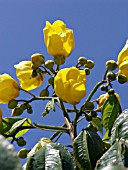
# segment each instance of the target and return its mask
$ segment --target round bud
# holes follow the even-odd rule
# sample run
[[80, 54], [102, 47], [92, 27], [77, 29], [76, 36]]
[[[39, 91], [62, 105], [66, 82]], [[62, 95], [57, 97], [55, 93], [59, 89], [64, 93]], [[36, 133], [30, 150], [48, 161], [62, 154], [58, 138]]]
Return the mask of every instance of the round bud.
[[120, 84], [123, 84], [127, 82], [127, 77], [125, 75], [121, 74], [119, 74], [117, 79]]
[[47, 89], [43, 89], [40, 93], [40, 97], [48, 97], [49, 95], [49, 91]]
[[101, 91], [106, 91], [107, 92], [108, 91], [108, 87], [109, 86], [104, 85], [100, 86]]
[[43, 63], [44, 65], [44, 56], [42, 54], [36, 53], [31, 56], [31, 60], [34, 65], [38, 67], [42, 65]]
[[63, 56], [55, 56], [54, 59], [55, 64], [58, 65], [63, 65], [65, 62], [65, 57]]
[[113, 95], [115, 92], [113, 88], [112, 88], [110, 89], [109, 89], [108, 93], [109, 95]]
[[21, 104], [20, 107], [22, 110], [26, 110], [27, 109], [27, 105], [25, 104]]
[[86, 115], [86, 120], [88, 121], [92, 121], [92, 116], [88, 115]]
[[23, 109], [18, 106], [19, 107], [14, 108], [12, 111], [12, 116], [18, 116], [22, 115], [23, 111]]
[[52, 60], [47, 60], [44, 64], [46, 68], [50, 70], [51, 69], [52, 69], [54, 65], [54, 61]]
[[95, 111], [91, 111], [91, 115], [92, 117], [96, 117], [97, 116], [97, 112]]
[[18, 152], [17, 156], [22, 159], [26, 158], [28, 153], [29, 153], [29, 150], [25, 148], [23, 148]]
[[115, 70], [118, 66], [119, 65], [115, 62], [117, 61], [111, 60], [110, 60], [106, 62], [106, 68], [109, 70]]
[[116, 79], [116, 77], [115, 73], [111, 72], [109, 72], [108, 71], [107, 76], [110, 82], [111, 81], [112, 81]]
[[17, 107], [18, 102], [16, 101], [18, 100], [13, 99], [11, 100], [10, 100], [8, 104], [8, 108], [13, 109], [16, 107]]
[[78, 60], [78, 65], [79, 63], [82, 67], [83, 66], [87, 63], [87, 59], [84, 57], [79, 57]]
[[16, 141], [19, 147], [20, 146], [25, 146], [26, 144], [26, 142], [23, 137], [20, 137], [20, 138], [16, 140]]
[[37, 77], [37, 71], [35, 70], [32, 71], [32, 76], [33, 78]]
[[29, 104], [26, 105], [27, 109], [27, 113], [32, 114], [33, 112], [32, 106]]
[[54, 84], [54, 77], [51, 77], [48, 81], [49, 84], [52, 85]]
[[94, 108], [94, 104], [91, 102], [86, 102], [84, 105], [87, 111], [88, 110], [93, 110]]
[[91, 60], [87, 60], [87, 63], [85, 64], [86, 68], [92, 69], [94, 66], [94, 62]]
[[85, 70], [86, 74], [86, 75], [90, 75], [90, 69], [88, 68], [83, 69]]

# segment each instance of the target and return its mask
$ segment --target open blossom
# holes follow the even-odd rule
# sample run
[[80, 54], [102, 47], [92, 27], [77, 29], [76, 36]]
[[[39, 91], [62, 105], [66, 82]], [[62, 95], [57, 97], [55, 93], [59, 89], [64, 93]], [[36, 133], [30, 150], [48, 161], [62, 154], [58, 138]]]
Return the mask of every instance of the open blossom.
[[10, 75], [6, 74], [2, 74], [1, 76], [0, 74], [0, 102], [1, 104], [5, 104], [9, 102], [10, 100], [15, 98], [19, 96], [19, 88], [17, 83]]
[[16, 69], [16, 74], [19, 80], [20, 84], [21, 87], [26, 90], [31, 90], [36, 88], [42, 85], [43, 81], [42, 79], [44, 76], [42, 73], [42, 77], [39, 75], [37, 75], [37, 76], [33, 78], [32, 75], [32, 67], [31, 69], [32, 62], [30, 61], [23, 61], [18, 64], [14, 65], [14, 66]]
[[79, 103], [82, 98], [86, 95], [86, 86], [85, 88], [86, 82], [86, 74], [84, 70], [80, 70], [75, 67], [73, 67], [69, 68], [61, 69], [57, 74], [54, 80], [54, 89], [57, 96], [64, 101], [69, 103], [73, 105], [75, 105]]
[[66, 25], [60, 20], [55, 21], [52, 25], [49, 21], [46, 21], [46, 25], [44, 29], [43, 28], [44, 36], [44, 41], [47, 48], [48, 53], [55, 57], [56, 56], [61, 56], [68, 57], [71, 53], [74, 48], [75, 42], [74, 37], [73, 30], [72, 30], [68, 28], [66, 28]]
[[123, 48], [120, 52], [118, 56], [118, 64], [119, 70], [118, 74], [122, 74], [126, 76], [127, 78], [127, 82], [128, 80], [128, 41], [127, 39], [125, 46]]

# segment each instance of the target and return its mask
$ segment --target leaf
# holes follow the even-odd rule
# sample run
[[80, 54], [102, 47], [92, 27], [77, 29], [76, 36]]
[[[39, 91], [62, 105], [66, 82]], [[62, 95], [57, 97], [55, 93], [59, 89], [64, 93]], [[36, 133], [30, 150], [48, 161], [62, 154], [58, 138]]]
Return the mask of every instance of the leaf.
[[110, 95], [106, 101], [105, 102], [102, 109], [102, 118], [103, 126], [107, 129], [105, 130], [109, 130], [109, 137], [110, 135], [111, 129], [116, 119], [119, 115], [121, 112], [121, 108], [117, 98], [115, 95]]
[[50, 110], [53, 109], [51, 110], [55, 111], [54, 102], [54, 98], [51, 98], [53, 99], [46, 104], [44, 112], [42, 113], [42, 117], [45, 117], [48, 113], [49, 115]]
[[73, 159], [70, 153], [63, 145], [54, 143], [50, 143], [45, 145], [41, 148], [35, 153], [32, 155], [28, 161], [27, 165], [27, 169], [25, 170], [54, 170], [52, 169], [59, 170], [75, 170], [75, 164]]
[[[23, 118], [23, 119], [16, 121], [6, 133], [6, 135], [18, 137], [21, 136], [26, 133], [29, 129], [28, 129], [20, 130], [20, 127], [22, 129], [23, 126], [31, 126], [31, 122], [32, 123], [30, 119], [26, 118]], [[7, 138], [8, 140], [12, 138], [13, 137], [9, 137]]]
[[103, 130], [101, 122], [99, 118], [97, 117], [93, 117], [91, 122], [92, 124], [99, 132], [103, 133]]
[[121, 154], [121, 143], [119, 142], [115, 142], [117, 143], [113, 143], [115, 144], [113, 145], [106, 151], [97, 163], [96, 170], [101, 170], [105, 167], [111, 164], [113, 164], [111, 165], [115, 164], [119, 166], [123, 167], [123, 164]]
[[121, 140], [125, 140], [125, 143], [128, 147], [128, 109], [127, 109], [123, 111], [116, 120], [113, 126], [111, 133], [111, 142], [114, 143], [116, 139]]
[[111, 164], [101, 169], [102, 170], [125, 170], [127, 169], [123, 166], [120, 166], [116, 164]]
[[22, 170], [22, 166], [17, 156], [15, 151], [14, 150], [14, 149], [13, 145], [12, 145], [5, 139], [4, 138], [1, 134], [0, 137], [0, 170]]

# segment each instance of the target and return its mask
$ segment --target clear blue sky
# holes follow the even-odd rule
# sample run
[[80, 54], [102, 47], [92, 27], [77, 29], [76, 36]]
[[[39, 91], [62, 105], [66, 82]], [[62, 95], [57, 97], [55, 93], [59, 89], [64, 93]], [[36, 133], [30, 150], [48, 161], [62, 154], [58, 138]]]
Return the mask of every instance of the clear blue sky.
[[[12, 77], [16, 78], [15, 70], [12, 66], [23, 60], [30, 60], [31, 55], [36, 52], [43, 53], [48, 60], [52, 58], [47, 52], [43, 39], [43, 35], [42, 31], [45, 25], [46, 20], [53, 22], [58, 19], [62, 20], [68, 25], [66, 26], [74, 30], [76, 45], [71, 55], [67, 60], [65, 66], [69, 67], [76, 64], [78, 57], [84, 56], [88, 59], [94, 60], [95, 64], [95, 68], [91, 71], [91, 75], [87, 77], [87, 95], [96, 83], [102, 79], [105, 69], [105, 62], [110, 59], [117, 60], [118, 53], [122, 48], [128, 38], [128, 0], [35, 0], [0, 0], [0, 59], [1, 63], [0, 68], [0, 74], [9, 73]], [[55, 124], [62, 125], [63, 121], [61, 113], [62, 112], [52, 113], [47, 117], [41, 120], [41, 115], [45, 105], [41, 102], [33, 102], [34, 112], [32, 116], [28, 116], [35, 122], [54, 125]], [[28, 141], [27, 147], [30, 148], [42, 137], [48, 137], [52, 134], [42, 131], [36, 131], [34, 130], [27, 133], [25, 137]], [[123, 109], [128, 108], [128, 84], [120, 85], [117, 83], [113, 83], [116, 90], [116, 92], [120, 94], [122, 107]], [[8, 110], [6, 105], [1, 105], [4, 111], [3, 117], [12, 115], [9, 109]], [[59, 141], [65, 144], [69, 143], [69, 138], [65, 135], [64, 139]], [[34, 90], [36, 94], [39, 94], [40, 90], [46, 87], [46, 83], [44, 83], [42, 87], [38, 89]], [[97, 98], [101, 93], [100, 90], [93, 98]], [[21, 93], [21, 98], [30, 97]], [[22, 117], [27, 117], [28, 115], [26, 112]], [[85, 126], [85, 122], [81, 125]], [[17, 150], [20, 148], [16, 146]]]

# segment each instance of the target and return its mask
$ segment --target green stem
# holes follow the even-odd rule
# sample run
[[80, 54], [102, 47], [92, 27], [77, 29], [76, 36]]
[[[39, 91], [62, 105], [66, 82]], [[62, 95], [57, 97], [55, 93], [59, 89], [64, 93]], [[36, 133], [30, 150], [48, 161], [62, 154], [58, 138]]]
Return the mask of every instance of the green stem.
[[74, 138], [77, 137], [77, 123], [78, 119], [80, 116], [78, 111], [77, 110], [75, 104], [74, 106], [74, 110], [76, 113], [76, 114], [75, 118], [73, 122], [74, 130]]

